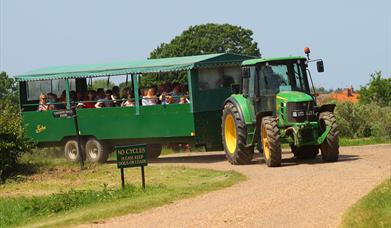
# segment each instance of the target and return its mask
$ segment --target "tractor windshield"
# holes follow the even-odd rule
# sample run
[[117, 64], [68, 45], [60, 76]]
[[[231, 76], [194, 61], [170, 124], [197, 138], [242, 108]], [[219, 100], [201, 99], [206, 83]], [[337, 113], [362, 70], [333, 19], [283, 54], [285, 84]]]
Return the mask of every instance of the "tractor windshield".
[[271, 62], [261, 65], [259, 72], [260, 88], [261, 94], [275, 94], [283, 90], [301, 91], [309, 94], [309, 87], [305, 70], [304, 61], [302, 60], [296, 60], [294, 61]]

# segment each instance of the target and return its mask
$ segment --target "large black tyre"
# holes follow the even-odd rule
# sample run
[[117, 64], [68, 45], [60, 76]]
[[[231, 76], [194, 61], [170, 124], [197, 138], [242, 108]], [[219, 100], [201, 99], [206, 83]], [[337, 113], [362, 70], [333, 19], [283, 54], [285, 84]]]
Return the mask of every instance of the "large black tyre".
[[74, 162], [78, 162], [80, 158], [80, 152], [79, 154], [78, 144], [77, 140], [73, 139], [71, 139], [67, 141], [64, 146], [64, 152], [65, 158], [69, 161]]
[[338, 160], [339, 156], [339, 132], [337, 128], [336, 118], [332, 112], [323, 112], [319, 114], [319, 119], [320, 129], [321, 133], [325, 131], [327, 126], [328, 127], [332, 128], [331, 129], [323, 143], [320, 146], [322, 158], [323, 161], [328, 162], [333, 162]]
[[162, 149], [162, 145], [160, 144], [148, 144], [147, 147], [147, 155], [148, 159], [155, 159], [159, 157], [161, 153]]
[[232, 164], [237, 165], [249, 164], [253, 158], [254, 152], [254, 146], [246, 146], [247, 132], [246, 126], [244, 120], [242, 120], [237, 107], [229, 101], [224, 107], [222, 118], [222, 140], [227, 160]]
[[263, 151], [264, 159], [267, 166], [272, 167], [277, 167], [281, 165], [281, 161], [282, 155], [280, 137], [279, 133], [278, 124], [276, 118], [271, 116], [267, 116], [262, 118], [261, 129], [261, 140]]
[[89, 138], [86, 143], [85, 146], [85, 150], [86, 156], [88, 160], [94, 163], [105, 163], [108, 159], [108, 158], [110, 151], [110, 147], [109, 145], [97, 140], [94, 138]]
[[306, 146], [297, 147], [294, 145], [290, 145], [291, 149], [292, 152], [297, 159], [315, 159], [317, 156], [319, 152], [319, 147], [310, 145]]

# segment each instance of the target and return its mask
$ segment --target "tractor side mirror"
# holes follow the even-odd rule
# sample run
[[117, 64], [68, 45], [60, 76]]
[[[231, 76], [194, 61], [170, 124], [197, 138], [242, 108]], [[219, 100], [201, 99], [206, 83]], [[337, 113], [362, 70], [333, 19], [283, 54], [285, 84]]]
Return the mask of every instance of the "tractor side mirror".
[[317, 71], [320, 72], [324, 72], [324, 65], [322, 60], [320, 60], [316, 62], [317, 67]]

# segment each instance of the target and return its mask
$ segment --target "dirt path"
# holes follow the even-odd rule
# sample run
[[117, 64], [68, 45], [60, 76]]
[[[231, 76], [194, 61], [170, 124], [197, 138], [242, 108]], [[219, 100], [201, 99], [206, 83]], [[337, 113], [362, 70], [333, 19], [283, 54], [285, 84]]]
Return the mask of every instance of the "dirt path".
[[228, 170], [235, 170], [247, 176], [248, 180], [229, 188], [217, 191], [193, 198], [179, 201], [172, 204], [146, 211], [140, 214], [130, 214], [125, 216], [113, 218], [102, 224], [96, 224], [82, 225], [88, 227], [185, 227], [223, 227], [227, 226], [252, 227], [336, 227], [341, 222], [341, 217], [345, 210], [378, 184], [391, 175], [391, 145], [374, 145], [358, 147], [347, 147], [341, 148], [340, 161], [335, 163], [321, 163], [320, 158], [314, 161], [300, 162], [292, 158], [291, 153], [284, 153], [283, 166], [278, 168], [268, 168], [257, 158], [253, 165], [241, 166], [231, 166], [225, 160], [223, 153], [193, 153], [185, 154], [180, 157], [164, 157], [159, 159], [157, 164], [151, 165], [182, 164], [194, 167], [199, 167]]

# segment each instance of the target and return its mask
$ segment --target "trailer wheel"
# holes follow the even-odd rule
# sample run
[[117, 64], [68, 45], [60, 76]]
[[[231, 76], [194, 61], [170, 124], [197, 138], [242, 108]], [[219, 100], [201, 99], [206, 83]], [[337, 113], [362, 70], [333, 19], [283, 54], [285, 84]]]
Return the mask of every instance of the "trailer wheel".
[[161, 153], [162, 149], [162, 145], [160, 144], [148, 144], [147, 147], [147, 155], [148, 159], [155, 159], [159, 157]]
[[276, 167], [281, 165], [281, 159], [282, 155], [280, 137], [276, 118], [275, 118], [271, 116], [267, 116], [262, 118], [261, 129], [261, 135], [263, 151], [264, 159], [267, 166], [272, 167]]
[[245, 122], [241, 118], [239, 114], [238, 109], [236, 106], [229, 102], [224, 106], [222, 120], [222, 139], [226, 156], [228, 161], [232, 164], [236, 165], [249, 164], [253, 158], [254, 152], [254, 146], [248, 147], [246, 146], [246, 142], [247, 134]]
[[64, 154], [66, 159], [71, 162], [78, 162], [80, 158], [80, 152], [79, 154], [78, 144], [77, 140], [73, 139], [71, 139], [67, 141], [64, 146]]
[[339, 132], [337, 128], [336, 118], [332, 112], [322, 112], [319, 116], [320, 128], [321, 132], [325, 131], [326, 127], [330, 127], [331, 129], [323, 143], [320, 146], [322, 158], [323, 161], [328, 162], [333, 162], [338, 160], [339, 156]]
[[103, 163], [107, 161], [109, 153], [109, 146], [99, 141], [94, 138], [89, 138], [86, 143], [85, 148], [86, 155], [88, 160], [94, 163]]
[[290, 145], [291, 149], [292, 152], [297, 159], [315, 159], [317, 156], [319, 152], [319, 148], [316, 146], [309, 145], [311, 146], [305, 146], [297, 147], [294, 145]]

